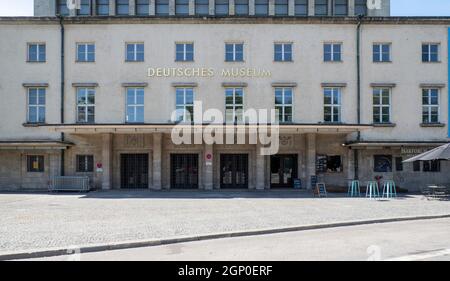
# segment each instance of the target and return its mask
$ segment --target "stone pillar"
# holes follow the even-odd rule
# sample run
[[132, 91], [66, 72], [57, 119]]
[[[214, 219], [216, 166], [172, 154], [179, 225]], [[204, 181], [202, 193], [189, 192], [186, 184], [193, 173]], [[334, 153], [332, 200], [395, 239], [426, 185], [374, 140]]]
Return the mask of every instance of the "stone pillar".
[[355, 0], [348, 0], [348, 16], [355, 16]]
[[174, 16], [176, 12], [175, 1], [176, 0], [169, 0], [169, 15], [173, 16], [173, 14]]
[[153, 158], [152, 167], [153, 168], [152, 175], [153, 181], [152, 188], [156, 190], [161, 190], [162, 186], [162, 133], [154, 133], [153, 136], [153, 149], [152, 154]]
[[288, 4], [288, 15], [290, 16], [294, 16], [295, 14], [295, 0], [287, 0], [289, 1]]
[[347, 154], [347, 162], [346, 160], [347, 166], [346, 164], [347, 172], [347, 179], [351, 180], [355, 179], [354, 166], [354, 150], [353, 150], [350, 148], [349, 147]]
[[308, 16], [314, 16], [315, 14], [315, 0], [309, 0], [308, 3]]
[[209, 15], [215, 15], [215, 0], [209, 0]]
[[108, 190], [112, 189], [112, 154], [113, 138], [112, 134], [103, 134], [102, 137], [102, 141], [103, 145], [102, 150], [102, 164], [103, 168], [102, 185], [102, 189], [104, 190]]
[[129, 15], [136, 15], [136, 5], [135, 0], [129, 0]]
[[116, 9], [115, 0], [109, 0], [109, 14], [112, 16], [116, 15]]
[[195, 0], [189, 0], [189, 15], [195, 15]]
[[268, 10], [269, 16], [271, 16], [275, 15], [275, 0], [269, 0], [269, 6]]
[[262, 146], [261, 144], [257, 144], [256, 147], [255, 159], [256, 167], [256, 179], [255, 184], [256, 190], [264, 190], [265, 188], [265, 156], [261, 155], [261, 151], [260, 150]]
[[254, 16], [255, 14], [255, 0], [249, 0], [249, 15]]
[[315, 188], [311, 186], [311, 176], [315, 176], [316, 174], [316, 134], [310, 133], [306, 135], [306, 140], [305, 145], [306, 143], [305, 151], [306, 161], [306, 185], [308, 189]]
[[213, 157], [214, 153], [213, 145], [208, 144], [204, 144], [203, 163], [203, 176], [202, 174], [203, 180], [203, 189], [206, 190], [213, 190], [213, 174], [214, 160], [212, 157], [210, 161], [206, 159], [208, 154], [212, 155], [210, 156]]
[[155, 3], [156, 0], [150, 0], [149, 3], [149, 15], [154, 16], [156, 12]]

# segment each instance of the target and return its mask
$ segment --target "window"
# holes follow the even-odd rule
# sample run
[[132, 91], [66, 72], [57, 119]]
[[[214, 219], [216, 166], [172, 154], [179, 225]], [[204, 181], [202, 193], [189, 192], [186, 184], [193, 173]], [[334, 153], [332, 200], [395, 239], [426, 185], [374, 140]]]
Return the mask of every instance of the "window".
[[374, 172], [382, 173], [391, 172], [392, 172], [392, 156], [390, 155], [374, 155]]
[[77, 123], [95, 123], [95, 89], [91, 88], [77, 88]]
[[165, 16], [169, 15], [169, 0], [156, 0], [155, 9], [155, 14], [159, 16]]
[[129, 15], [129, 0], [116, 0], [116, 14], [119, 15]]
[[144, 89], [142, 88], [127, 88], [126, 91], [127, 96], [126, 98], [127, 110], [126, 118], [126, 122], [131, 123], [143, 123], [144, 121]]
[[327, 62], [338, 62], [342, 61], [342, 54], [341, 56], [342, 48], [342, 44], [340, 43], [325, 43], [324, 46], [324, 61]]
[[269, 0], [255, 0], [255, 15], [260, 16], [268, 15], [268, 11], [269, 3], [268, 5]]
[[225, 60], [228, 62], [239, 62], [243, 61], [243, 44], [241, 43], [229, 43], [225, 44], [226, 53], [225, 56]]
[[324, 91], [324, 121], [327, 122], [341, 122], [341, 89], [339, 88], [325, 88]]
[[277, 112], [278, 119], [279, 123], [292, 122], [293, 106], [293, 92], [292, 88], [275, 88], [275, 109]]
[[275, 8], [275, 15], [279, 15], [283, 16], [288, 15], [288, 0], [275, 0], [275, 4], [274, 2]]
[[390, 62], [391, 60], [390, 53], [391, 45], [389, 44], [373, 44], [373, 62]]
[[419, 161], [414, 161], [413, 164], [413, 171], [416, 172], [420, 172], [421, 170], [421, 162]]
[[136, 15], [149, 15], [149, 0], [136, 0]]
[[235, 0], [235, 14], [238, 15], [248, 15], [249, 13], [249, 1], [247, 0]]
[[93, 172], [94, 170], [94, 159], [93, 155], [77, 155], [76, 158], [76, 172], [82, 173], [86, 173]]
[[315, 15], [318, 16], [327, 16], [328, 14], [328, 0], [315, 0]]
[[67, 6], [67, 0], [58, 0], [58, 9], [59, 15], [64, 16], [68, 16], [69, 14], [69, 10]]
[[126, 61], [129, 62], [143, 62], [144, 60], [144, 44], [142, 43], [127, 43], [126, 46]]
[[77, 43], [77, 62], [94, 62], [95, 60], [95, 44], [91, 43]]
[[192, 122], [193, 120], [194, 108], [194, 92], [192, 88], [177, 88], [176, 91], [176, 105], [177, 121], [188, 122]]
[[423, 44], [422, 47], [422, 61], [425, 62], [438, 62], [439, 60], [439, 44]]
[[44, 172], [44, 156], [40, 155], [28, 155], [27, 158], [27, 172], [37, 173], [41, 173]]
[[347, 0], [334, 0], [334, 15], [337, 16], [347, 16], [348, 14], [348, 5]]
[[36, 43], [31, 43], [29, 44], [28, 45], [28, 62], [45, 62], [46, 60], [46, 45], [43, 43], [34, 44]]
[[45, 88], [28, 88], [28, 123], [45, 123], [45, 118], [46, 90]]
[[80, 8], [77, 12], [77, 14], [83, 16], [90, 15], [91, 13], [90, 0], [81, 0], [80, 3]]
[[403, 171], [403, 158], [401, 157], [396, 157], [395, 159], [396, 171]]
[[317, 155], [316, 160], [316, 169], [317, 173], [339, 173], [343, 171], [343, 168], [342, 157], [338, 155], [328, 156], [330, 155]]
[[194, 59], [194, 44], [192, 43], [176, 43], [176, 61], [193, 61]]
[[298, 16], [307, 16], [308, 14], [308, 0], [295, 0], [295, 15]]
[[195, 14], [198, 15], [208, 15], [209, 13], [209, 0], [195, 0]]
[[367, 0], [355, 0], [355, 15], [367, 15]]
[[106, 16], [104, 15], [109, 15], [109, 0], [97, 0], [96, 5], [96, 14], [99, 15]]
[[423, 123], [428, 124], [439, 123], [439, 89], [422, 89], [422, 121]]
[[175, 11], [176, 15], [189, 15], [189, 0], [175, 0]]
[[423, 161], [423, 172], [440, 172], [440, 161], [438, 160], [434, 160], [430, 161]]
[[235, 123], [242, 122], [243, 120], [243, 89], [241, 88], [228, 88], [225, 90], [226, 100], [226, 122], [229, 123]]
[[229, 13], [229, 0], [215, 0], [215, 15], [228, 15]]
[[274, 46], [274, 60], [277, 61], [281, 62], [286, 61], [292, 61], [292, 43], [275, 43]]
[[376, 124], [390, 123], [391, 119], [390, 114], [391, 116], [391, 89], [387, 88], [374, 88], [373, 91], [373, 122]]

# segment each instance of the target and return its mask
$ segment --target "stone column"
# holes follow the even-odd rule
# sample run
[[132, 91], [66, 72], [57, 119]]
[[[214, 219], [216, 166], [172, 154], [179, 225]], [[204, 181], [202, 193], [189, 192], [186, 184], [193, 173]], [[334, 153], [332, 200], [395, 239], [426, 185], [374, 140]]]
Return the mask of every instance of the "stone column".
[[175, 0], [169, 0], [169, 15], [171, 15], [171, 16], [176, 14]]
[[271, 16], [275, 15], [275, 0], [269, 0], [269, 6], [268, 10], [269, 16]]
[[309, 0], [308, 3], [308, 16], [314, 16], [315, 14], [315, 0]]
[[209, 0], [209, 15], [215, 15], [215, 0]]
[[103, 169], [102, 184], [102, 188], [103, 190], [107, 190], [112, 189], [112, 154], [113, 138], [112, 134], [103, 134], [102, 137], [102, 141], [103, 145], [102, 150], [102, 163]]
[[214, 153], [213, 145], [208, 144], [204, 144], [203, 163], [203, 176], [202, 174], [203, 180], [203, 186], [204, 190], [213, 190], [213, 174], [214, 160], [212, 157], [209, 162], [207, 159], [207, 155], [209, 154], [213, 157]]
[[150, 0], [149, 3], [149, 15], [154, 16], [156, 12], [155, 3], [156, 0]]
[[136, 15], [136, 5], [135, 0], [129, 0], [129, 15]]
[[116, 14], [116, 9], [115, 0], [109, 0], [109, 14], [112, 16]]
[[347, 179], [351, 180], [355, 179], [354, 166], [354, 150], [353, 150], [349, 148], [347, 154], [347, 162], [346, 160], [347, 166], [346, 164], [347, 172]]
[[289, 1], [288, 4], [288, 15], [290, 16], [294, 16], [295, 14], [295, 0], [287, 0]]
[[195, 0], [189, 0], [189, 15], [195, 15]]
[[153, 150], [152, 154], [153, 158], [152, 166], [153, 170], [152, 173], [153, 183], [152, 188], [156, 190], [161, 190], [162, 186], [162, 133], [154, 133], [153, 136]]
[[249, 15], [254, 16], [255, 14], [255, 0], [249, 0]]
[[316, 174], [316, 134], [310, 133], [306, 135], [306, 140], [305, 144], [306, 144], [305, 150], [306, 162], [306, 185], [308, 189], [314, 188], [311, 184], [311, 176], [315, 176]]
[[261, 151], [260, 150], [262, 146], [261, 144], [257, 144], [256, 147], [255, 159], [256, 167], [256, 179], [255, 183], [256, 190], [264, 190], [265, 188], [265, 156], [261, 155]]
[[348, 16], [355, 16], [355, 0], [348, 0]]

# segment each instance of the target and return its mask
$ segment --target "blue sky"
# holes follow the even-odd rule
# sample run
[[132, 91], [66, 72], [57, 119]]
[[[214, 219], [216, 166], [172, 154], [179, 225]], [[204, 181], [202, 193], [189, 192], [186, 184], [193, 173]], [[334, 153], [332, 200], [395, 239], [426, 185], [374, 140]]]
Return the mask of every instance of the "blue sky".
[[[450, 0], [391, 0], [391, 12], [393, 16], [450, 16]], [[33, 15], [33, 0], [0, 0], [0, 16], [29, 16]]]

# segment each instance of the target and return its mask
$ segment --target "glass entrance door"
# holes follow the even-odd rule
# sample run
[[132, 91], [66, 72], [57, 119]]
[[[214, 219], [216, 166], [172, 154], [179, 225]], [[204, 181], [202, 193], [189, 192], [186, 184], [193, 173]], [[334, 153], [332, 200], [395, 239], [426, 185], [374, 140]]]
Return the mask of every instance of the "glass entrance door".
[[121, 154], [121, 188], [126, 189], [144, 189], [148, 188], [148, 171], [149, 167], [148, 154]]
[[176, 189], [198, 189], [198, 154], [171, 154], [171, 188]]
[[297, 178], [298, 172], [298, 168], [297, 155], [293, 154], [294, 155], [275, 155], [271, 156], [271, 162], [270, 166], [271, 174], [271, 188], [293, 188], [293, 180]]
[[229, 188], [244, 189], [248, 188], [248, 154], [222, 154], [220, 158], [221, 168], [221, 188], [225, 189]]

